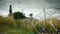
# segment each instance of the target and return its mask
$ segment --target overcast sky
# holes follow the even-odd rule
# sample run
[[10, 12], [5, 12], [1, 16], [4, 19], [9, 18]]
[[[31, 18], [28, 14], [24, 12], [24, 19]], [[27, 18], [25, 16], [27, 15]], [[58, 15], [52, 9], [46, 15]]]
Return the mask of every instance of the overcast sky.
[[[9, 5], [11, 4], [12, 5], [13, 12], [18, 11], [25, 13], [26, 16], [29, 16], [30, 13], [33, 13], [34, 18], [37, 14], [38, 16], [43, 16], [43, 10], [42, 9], [45, 8], [46, 12], [52, 15], [55, 12], [57, 13], [55, 15], [60, 15], [59, 13], [60, 13], [60, 9], [56, 9], [56, 8], [60, 8], [60, 0], [0, 0], [0, 15], [8, 15], [8, 12], [9, 12]], [[39, 14], [40, 13], [40, 14]], [[39, 15], [38, 14], [39, 14]], [[48, 16], [48, 15], [47, 16]]]

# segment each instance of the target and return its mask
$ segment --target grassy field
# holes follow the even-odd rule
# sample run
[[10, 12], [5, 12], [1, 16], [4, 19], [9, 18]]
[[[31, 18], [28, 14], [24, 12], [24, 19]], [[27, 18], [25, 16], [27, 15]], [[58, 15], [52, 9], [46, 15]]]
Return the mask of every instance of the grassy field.
[[[55, 29], [53, 27], [51, 27], [51, 25], [50, 26], [49, 19], [48, 20], [46, 20], [46, 23], [44, 23], [44, 21], [41, 21], [41, 22], [37, 20], [35, 20], [33, 21], [34, 27], [33, 26], [31, 21], [29, 23], [27, 20], [14, 20], [13, 18], [10, 18], [10, 17], [2, 17], [2, 16], [0, 16], [0, 34], [36, 34], [37, 32], [43, 32], [43, 27], [45, 29], [46, 32], [49, 32], [49, 29], [50, 29], [50, 32], [55, 32]], [[60, 31], [60, 25], [59, 24], [60, 24], [60, 21], [56, 19], [54, 19], [53, 17], [52, 22], [58, 31]], [[51, 28], [51, 29], [50, 29]]]
[[11, 18], [7, 17], [4, 17], [0, 16], [0, 34], [35, 34], [31, 31], [33, 31], [33, 27], [32, 29], [31, 26], [27, 26], [30, 24], [26, 25], [26, 23], [20, 20], [15, 20]]

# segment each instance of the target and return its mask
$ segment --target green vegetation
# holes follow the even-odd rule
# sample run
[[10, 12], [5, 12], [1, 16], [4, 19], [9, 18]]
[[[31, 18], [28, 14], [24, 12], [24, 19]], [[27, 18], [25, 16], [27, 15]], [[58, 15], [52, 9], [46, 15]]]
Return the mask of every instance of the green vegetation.
[[21, 12], [15, 12], [14, 14], [13, 12], [14, 19], [23, 19], [27, 17]]
[[32, 26], [27, 26], [30, 24], [26, 25], [26, 23], [21, 20], [15, 20], [11, 18], [7, 17], [1, 17], [0, 15], [0, 34], [6, 34], [4, 33], [9, 34], [33, 34], [32, 30], [34, 29], [30, 28]]
[[[19, 19], [15, 20], [12, 18], [8, 17], [4, 17], [0, 16], [0, 34], [36, 34], [38, 32], [45, 32], [43, 31], [47, 32], [51, 31], [49, 32], [55, 32], [54, 28], [50, 26], [52, 25], [49, 23], [50, 19], [47, 19], [45, 24], [44, 21], [41, 21], [41, 22], [35, 19], [33, 22], [34, 26], [33, 28], [32, 21], [32, 19], [29, 23], [28, 20]], [[60, 21], [54, 18], [51, 19], [53, 24], [58, 31], [60, 31], [60, 24], [59, 26], [60, 22]], [[44, 29], [43, 30], [43, 28], [44, 28]], [[50, 29], [50, 30], [49, 31], [49, 29]]]

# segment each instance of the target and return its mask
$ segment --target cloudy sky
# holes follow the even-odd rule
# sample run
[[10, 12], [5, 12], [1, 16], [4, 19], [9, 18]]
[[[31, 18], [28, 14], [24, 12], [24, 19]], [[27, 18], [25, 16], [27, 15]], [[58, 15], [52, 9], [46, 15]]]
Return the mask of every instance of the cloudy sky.
[[[8, 12], [9, 12], [9, 6], [11, 4], [12, 5], [12, 9], [13, 9], [13, 14], [14, 12], [19, 11], [25, 13], [26, 16], [29, 16], [30, 13], [33, 13], [33, 15], [34, 17], [38, 15], [38, 18], [39, 16], [41, 17], [41, 16], [43, 16], [43, 8], [45, 8], [46, 13], [48, 13], [48, 14], [46, 14], [48, 16], [54, 14], [55, 13], [55, 15], [58, 15], [59, 16], [60, 14], [59, 14], [60, 13], [60, 9], [59, 8], [60, 8], [60, 0], [0, 0], [0, 15], [3, 15], [4, 16], [4, 15], [8, 15]], [[48, 15], [48, 14], [50, 14]], [[57, 8], [58, 8], [58, 9]], [[56, 13], [55, 12], [56, 12]]]

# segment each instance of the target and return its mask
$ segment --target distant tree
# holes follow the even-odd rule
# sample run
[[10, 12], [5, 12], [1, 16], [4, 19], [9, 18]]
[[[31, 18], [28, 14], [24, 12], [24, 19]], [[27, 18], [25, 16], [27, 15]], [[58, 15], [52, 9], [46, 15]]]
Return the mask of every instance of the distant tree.
[[30, 14], [30, 17], [34, 16], [32, 15], [34, 14]]
[[13, 13], [13, 18], [16, 19], [21, 19], [26, 18], [24, 14], [23, 13], [18, 11], [18, 12]]

